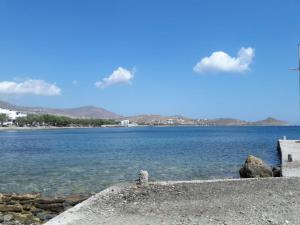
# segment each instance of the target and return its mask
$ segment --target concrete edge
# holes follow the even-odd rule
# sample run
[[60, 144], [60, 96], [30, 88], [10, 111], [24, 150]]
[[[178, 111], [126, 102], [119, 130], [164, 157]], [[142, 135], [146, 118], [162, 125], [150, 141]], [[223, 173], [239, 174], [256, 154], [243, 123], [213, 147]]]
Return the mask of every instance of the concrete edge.
[[184, 181], [186, 180], [178, 181], [165, 181], [149, 182], [149, 184], [166, 185], [183, 184], [193, 184], [206, 183], [223, 182], [229, 182], [244, 181], [257, 180], [274, 179], [286, 179], [286, 177], [268, 177], [264, 178], [236, 178], [220, 179], [202, 180], [190, 180]]
[[87, 210], [91, 210], [92, 211], [89, 206], [90, 205], [95, 201], [99, 199], [107, 197], [110, 195], [118, 194], [118, 193], [126, 188], [133, 186], [134, 185], [127, 183], [123, 183], [125, 184], [114, 185], [107, 188], [92, 196], [86, 200], [63, 212], [45, 223], [45, 225], [55, 225], [68, 224], [80, 219], [80, 215], [76, 213], [83, 208], [87, 208]]
[[[109, 197], [109, 195], [114, 195], [119, 193], [124, 190], [129, 188], [136, 187], [136, 183], [123, 183], [125, 184], [120, 184], [109, 187], [98, 193], [92, 196], [86, 200], [67, 210], [45, 223], [45, 225], [60, 225], [75, 224], [76, 221], [81, 219], [79, 211], [83, 209], [87, 211], [94, 211], [89, 207], [94, 203], [92, 202], [98, 201], [102, 198]], [[149, 182], [150, 185], [164, 185], [169, 186], [167, 185], [184, 184], [198, 184], [205, 183], [232, 182], [236, 182], [253, 181], [257, 180], [276, 179], [290, 179], [287, 177], [272, 177], [268, 178], [246, 178], [224, 179], [202, 180], [192, 180], [170, 181], [165, 181]]]
[[278, 139], [279, 142], [294, 142], [295, 143], [300, 142], [300, 140], [296, 139]]

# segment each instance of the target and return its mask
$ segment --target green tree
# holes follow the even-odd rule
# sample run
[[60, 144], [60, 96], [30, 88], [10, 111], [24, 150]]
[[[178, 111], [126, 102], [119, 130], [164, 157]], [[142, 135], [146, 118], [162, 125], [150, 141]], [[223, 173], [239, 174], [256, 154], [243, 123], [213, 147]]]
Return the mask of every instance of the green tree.
[[23, 117], [17, 118], [16, 122], [18, 126], [48, 126], [65, 127], [76, 126], [80, 127], [84, 126], [95, 127], [99, 127], [105, 124], [117, 124], [118, 122], [114, 120], [96, 119], [71, 118], [69, 117], [52, 115], [48, 114], [38, 115], [34, 114], [30, 114], [25, 117]]
[[4, 125], [2, 124], [8, 120], [8, 118], [7, 114], [1, 113], [0, 116], [0, 122], [2, 127]]
[[27, 117], [18, 117], [17, 119], [16, 117], [16, 122], [17, 126], [23, 127], [24, 126], [27, 124]]

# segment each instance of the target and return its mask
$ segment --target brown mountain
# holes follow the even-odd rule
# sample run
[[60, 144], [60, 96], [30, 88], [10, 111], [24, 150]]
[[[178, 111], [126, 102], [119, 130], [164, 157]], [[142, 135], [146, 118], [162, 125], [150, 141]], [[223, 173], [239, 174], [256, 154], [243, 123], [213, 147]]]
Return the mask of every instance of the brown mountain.
[[65, 116], [76, 118], [87, 118], [110, 119], [128, 119], [132, 122], [135, 122], [139, 124], [152, 125], [168, 125], [172, 124], [176, 125], [192, 125], [215, 126], [276, 126], [287, 125], [286, 121], [283, 121], [270, 117], [263, 120], [252, 122], [237, 119], [229, 118], [205, 119], [200, 119], [190, 118], [179, 115], [172, 116], [150, 115], [149, 114], [126, 117], [121, 116], [115, 113], [109, 111], [105, 109], [93, 106], [86, 106], [75, 108], [59, 108], [37, 107], [17, 106], [4, 101], [0, 101], [0, 108], [4, 108], [23, 112], [27, 113], [44, 114], [49, 114]]
[[279, 126], [288, 125], [288, 123], [284, 121], [279, 120], [271, 117], [270, 117], [266, 118], [266, 119], [254, 122], [251, 122], [250, 125], [265, 126]]
[[61, 109], [56, 108], [40, 107], [35, 107], [19, 106], [8, 103], [9, 102], [0, 101], [0, 108], [4, 108], [23, 112], [27, 113], [44, 114], [51, 114], [55, 115], [66, 116], [76, 118], [87, 118], [108, 119], [116, 119], [121, 118], [121, 116], [102, 108], [91, 106], [86, 106], [75, 108], [59, 108]]

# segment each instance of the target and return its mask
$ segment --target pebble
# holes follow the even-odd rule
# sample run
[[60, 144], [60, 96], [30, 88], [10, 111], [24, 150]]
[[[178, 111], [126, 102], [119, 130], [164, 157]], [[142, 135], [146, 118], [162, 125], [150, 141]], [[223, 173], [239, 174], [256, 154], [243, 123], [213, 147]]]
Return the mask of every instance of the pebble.
[[13, 220], [13, 216], [10, 214], [6, 214], [8, 215], [3, 216], [3, 220], [6, 222]]

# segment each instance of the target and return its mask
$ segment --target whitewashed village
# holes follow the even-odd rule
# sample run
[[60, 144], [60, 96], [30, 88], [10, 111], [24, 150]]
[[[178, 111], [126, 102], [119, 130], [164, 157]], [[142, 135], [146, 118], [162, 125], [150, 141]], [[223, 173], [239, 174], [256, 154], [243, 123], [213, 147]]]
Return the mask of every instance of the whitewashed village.
[[26, 113], [21, 112], [8, 109], [0, 108], [0, 122], [2, 126], [11, 126], [16, 124], [16, 122], [17, 118], [24, 117], [28, 116], [27, 115]]
[[[24, 127], [30, 127], [45, 126], [50, 125], [45, 121], [40, 121], [39, 117], [54, 117], [54, 119], [61, 118], [69, 119], [72, 120], [72, 118], [62, 117], [61, 117], [57, 115], [50, 115], [46, 114], [38, 115], [35, 113], [27, 113], [10, 109], [2, 108], [0, 108], [0, 125], [3, 127], [14, 127], [19, 126]], [[131, 121], [127, 119], [123, 120], [117, 120], [113, 123], [109, 123], [99, 124], [99, 126], [106, 127], [133, 127], [138, 126], [138, 124], [133, 122], [129, 122]], [[26, 120], [27, 116], [32, 117], [31, 122]], [[81, 120], [89, 120], [89, 118], [84, 118]], [[74, 118], [73, 118], [73, 120], [78, 120]], [[54, 124], [54, 126], [57, 126], [57, 125]], [[59, 128], [61, 126], [59, 125], [58, 125]], [[25, 123], [22, 121], [26, 121]]]

